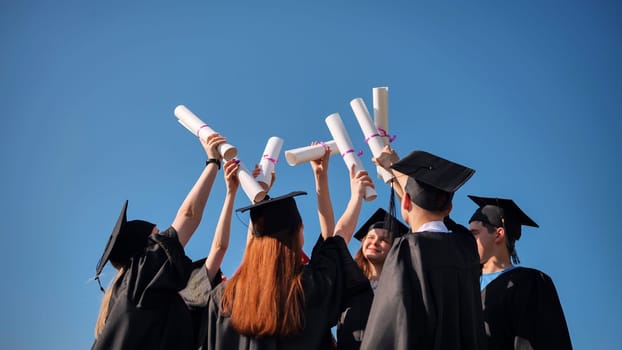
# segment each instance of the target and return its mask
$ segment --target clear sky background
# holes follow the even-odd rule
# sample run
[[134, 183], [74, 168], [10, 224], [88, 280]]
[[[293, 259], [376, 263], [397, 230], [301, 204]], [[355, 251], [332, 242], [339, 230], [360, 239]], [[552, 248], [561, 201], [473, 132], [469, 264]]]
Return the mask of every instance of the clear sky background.
[[[390, 133], [398, 135], [392, 146], [402, 155], [419, 148], [476, 169], [475, 176], [456, 193], [452, 217], [465, 225], [476, 207], [466, 194], [513, 198], [541, 227], [525, 229], [517, 247], [523, 265], [541, 269], [554, 278], [576, 349], [618, 349], [622, 310], [619, 254], [622, 241], [617, 221], [620, 215], [622, 104], [622, 5], [616, 1], [472, 1], [468, 2], [374, 1], [66, 1], [0, 1], [0, 154], [3, 276], [0, 303], [0, 347], [4, 349], [88, 349], [102, 294], [91, 277], [124, 200], [129, 199], [128, 219], [146, 218], [164, 228], [173, 222], [177, 209], [204, 166], [205, 156], [198, 140], [177, 123], [172, 110], [183, 103], [238, 147], [240, 158], [249, 166], [257, 162], [270, 135], [285, 139], [284, 150], [331, 138], [323, 118], [338, 111], [367, 168], [373, 170], [370, 154], [348, 102], [361, 96], [371, 110], [372, 87], [389, 86]], [[187, 247], [187, 254], [195, 260], [207, 254], [226, 188], [220, 172], [207, 205], [204, 220]], [[289, 166], [281, 154], [273, 196], [300, 189], [313, 194], [313, 179], [309, 165]], [[349, 195], [346, 167], [339, 157], [332, 157], [329, 174], [336, 216], [342, 212]], [[233, 221], [231, 246], [222, 267], [230, 277], [242, 257], [247, 216], [241, 215]], [[305, 221], [307, 253], [319, 232], [313, 195], [297, 199]], [[377, 181], [379, 199], [364, 204], [362, 217], [388, 204], [389, 188]], [[106, 286], [115, 272], [109, 265], [102, 276]], [[240, 189], [235, 207], [250, 204]]]

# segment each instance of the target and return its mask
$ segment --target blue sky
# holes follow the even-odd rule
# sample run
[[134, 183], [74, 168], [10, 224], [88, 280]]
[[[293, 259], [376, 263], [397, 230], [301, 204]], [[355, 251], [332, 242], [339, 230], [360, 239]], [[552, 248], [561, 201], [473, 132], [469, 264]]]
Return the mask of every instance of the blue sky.
[[[0, 322], [0, 341], [5, 349], [88, 349], [102, 294], [91, 277], [124, 200], [129, 199], [128, 217], [146, 219], [166, 228], [172, 221], [179, 205], [201, 171], [206, 157], [197, 140], [176, 122], [172, 109], [183, 103], [238, 147], [241, 160], [250, 165], [257, 162], [270, 135], [284, 138], [284, 150], [331, 138], [323, 118], [338, 111], [368, 169], [372, 170], [371, 158], [348, 102], [361, 96], [371, 109], [372, 87], [389, 86], [390, 133], [398, 135], [392, 146], [402, 155], [419, 148], [476, 169], [475, 175], [455, 195], [453, 218], [465, 224], [475, 207], [466, 194], [512, 198], [540, 225], [540, 229], [525, 228], [517, 247], [523, 265], [542, 269], [555, 281], [576, 349], [616, 349], [622, 313], [619, 291], [622, 286], [617, 260], [622, 240], [614, 224], [619, 212], [621, 167], [622, 93], [621, 5], [614, 1], [484, 1], [462, 2], [379, 1], [280, 1], [180, 2], [150, 1], [4, 1], [0, 2], [0, 110], [4, 121], [1, 133], [3, 253], [0, 260], [4, 267]], [[225, 184], [220, 173], [206, 208], [205, 218], [186, 249], [193, 260], [206, 256], [224, 195]], [[281, 154], [273, 195], [301, 189], [313, 193], [313, 179], [309, 165], [289, 166]], [[330, 178], [335, 209], [338, 216], [349, 197], [346, 168], [338, 157], [331, 159]], [[222, 267], [231, 276], [241, 259], [247, 217], [233, 218], [232, 243]], [[298, 199], [305, 223], [307, 253], [319, 230], [313, 195]], [[388, 188], [377, 181], [379, 199], [363, 204], [363, 217], [388, 204]], [[236, 208], [250, 203], [241, 190], [236, 198]], [[107, 266], [102, 280], [107, 284], [115, 271]]]

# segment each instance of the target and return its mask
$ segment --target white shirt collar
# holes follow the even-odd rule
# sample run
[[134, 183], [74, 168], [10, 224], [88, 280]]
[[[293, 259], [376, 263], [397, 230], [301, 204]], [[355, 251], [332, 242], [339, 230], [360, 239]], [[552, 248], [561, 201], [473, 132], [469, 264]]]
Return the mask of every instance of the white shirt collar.
[[448, 229], [442, 221], [432, 221], [426, 223], [422, 225], [415, 231], [413, 232], [434, 232], [447, 233], [452, 232], [448, 230]]

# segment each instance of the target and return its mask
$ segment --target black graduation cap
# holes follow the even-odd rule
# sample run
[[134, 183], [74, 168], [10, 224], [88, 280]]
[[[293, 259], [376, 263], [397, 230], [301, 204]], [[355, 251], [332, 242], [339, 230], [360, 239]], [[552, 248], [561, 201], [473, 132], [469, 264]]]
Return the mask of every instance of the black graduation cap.
[[302, 220], [293, 197], [300, 195], [306, 195], [307, 193], [303, 191], [296, 191], [274, 198], [267, 197], [263, 200], [255, 204], [245, 207], [237, 209], [236, 212], [244, 212], [250, 209], [250, 217], [254, 227], [253, 234], [256, 236], [275, 235], [281, 231], [301, 224]]
[[460, 187], [474, 174], [474, 170], [424, 151], [413, 151], [390, 167], [410, 177], [416, 181], [409, 181], [405, 190], [410, 196], [412, 201], [421, 207], [427, 210], [436, 211], [444, 210], [449, 208], [453, 194]]
[[360, 241], [366, 236], [369, 231], [375, 228], [381, 228], [394, 231], [390, 233], [393, 239], [409, 232], [409, 228], [392, 215], [391, 215], [385, 210], [380, 208], [373, 213], [354, 235], [355, 238]]
[[500, 198], [488, 197], [480, 197], [469, 195], [467, 196], [476, 203], [479, 207], [471, 217], [469, 223], [473, 221], [481, 221], [485, 223], [490, 224], [496, 227], [504, 227], [512, 240], [518, 240], [521, 236], [521, 225], [535, 227], [539, 227], [534, 221], [525, 214], [513, 200]]
[[128, 222], [126, 216], [128, 201], [126, 200], [108, 241], [103, 253], [97, 265], [95, 278], [98, 279], [107, 261], [111, 261], [114, 264], [122, 265], [143, 248], [147, 238], [151, 233], [156, 225], [147, 221], [139, 220], [133, 220]]

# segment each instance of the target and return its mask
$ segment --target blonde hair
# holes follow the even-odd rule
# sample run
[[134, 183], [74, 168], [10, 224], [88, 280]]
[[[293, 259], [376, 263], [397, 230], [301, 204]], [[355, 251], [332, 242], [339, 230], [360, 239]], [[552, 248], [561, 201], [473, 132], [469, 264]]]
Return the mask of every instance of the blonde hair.
[[117, 282], [123, 275], [125, 271], [125, 267], [120, 267], [114, 279], [104, 294], [100, 308], [98, 317], [96, 323], [94, 333], [96, 340], [102, 332], [104, 328], [110, 310], [110, 305], [109, 305], [112, 294], [113, 289]]

